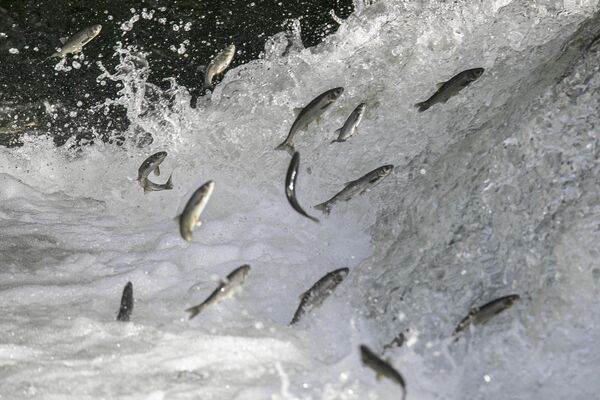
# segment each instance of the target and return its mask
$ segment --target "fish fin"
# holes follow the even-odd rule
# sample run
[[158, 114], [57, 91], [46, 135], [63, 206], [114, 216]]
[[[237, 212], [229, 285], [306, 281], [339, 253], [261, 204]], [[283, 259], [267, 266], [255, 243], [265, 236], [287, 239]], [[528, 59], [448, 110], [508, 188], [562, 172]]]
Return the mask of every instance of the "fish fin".
[[436, 84], [436, 88], [438, 89], [442, 87], [442, 86], [448, 82], [445, 81], [443, 82], [439, 82]]
[[337, 135], [339, 135], [340, 131], [341, 133], [342, 128], [339, 128], [337, 129], [333, 132]]
[[66, 43], [66, 42], [68, 39], [68, 37], [60, 37], [59, 40], [62, 44]]
[[157, 166], [154, 171], [154, 173], [156, 176], [160, 176], [160, 168], [161, 167]]
[[331, 210], [331, 206], [326, 203], [328, 202], [325, 202], [314, 206], [314, 208], [322, 212], [326, 215], [329, 215]]
[[129, 321], [133, 308], [133, 301], [134, 303], [133, 294], [132, 283], [128, 282], [125, 286], [122, 294], [121, 303], [117, 319], [119, 321], [125, 322]]
[[418, 109], [418, 112], [422, 112], [428, 109], [429, 107], [429, 106], [426, 101], [424, 102], [417, 103], [413, 106]]
[[172, 172], [168, 179], [166, 183], [165, 184], [165, 188], [166, 190], [170, 190], [173, 189], [172, 176]]
[[198, 220], [194, 226], [195, 228], [199, 228], [197, 227], [201, 226], [202, 222], [201, 220]]
[[317, 123], [315, 124], [320, 124], [321, 120], [322, 120], [321, 116], [318, 116], [315, 121]]
[[379, 381], [385, 376], [382, 373], [376, 372], [375, 377], [377, 381]]
[[296, 117], [302, 112], [303, 108], [302, 107], [298, 107], [293, 109], [294, 116]]
[[338, 142], [346, 142], [343, 140], [336, 139], [334, 140], [333, 140], [329, 143], [332, 144]]
[[184, 311], [191, 313], [190, 314], [188, 320], [190, 320], [192, 319], [200, 313], [204, 307], [204, 304], [200, 304], [200, 305], [189, 308]]
[[274, 149], [277, 150], [285, 150], [291, 155], [293, 155], [295, 151], [293, 145], [291, 145], [285, 142], [283, 142]]
[[178, 223], [179, 224], [181, 220], [181, 214], [178, 215], [174, 217], [174, 221]]
[[145, 181], [143, 187], [144, 194], [146, 194], [150, 191], [152, 190], [150, 189], [149, 188], [149, 184], [148, 186], [147, 181]]

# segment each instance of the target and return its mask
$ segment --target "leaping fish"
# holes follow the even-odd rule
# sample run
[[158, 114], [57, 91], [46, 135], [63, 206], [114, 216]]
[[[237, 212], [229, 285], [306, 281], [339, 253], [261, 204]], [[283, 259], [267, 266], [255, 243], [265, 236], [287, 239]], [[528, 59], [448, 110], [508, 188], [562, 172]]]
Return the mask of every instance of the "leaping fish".
[[242, 265], [230, 273], [224, 280], [220, 282], [218, 286], [205, 301], [198, 305], [187, 309], [185, 311], [190, 313], [189, 319], [193, 318], [201, 312], [206, 307], [212, 304], [215, 304], [226, 298], [230, 298], [240, 286], [241, 286], [250, 270], [250, 265]]
[[138, 176], [137, 180], [144, 190], [144, 193], [151, 191], [171, 190], [173, 188], [172, 179], [172, 173], [165, 184], [157, 184], [149, 180], [149, 176], [153, 171], [157, 176], [160, 175], [160, 165], [167, 156], [167, 152], [161, 151], [149, 156], [141, 165], [138, 170]]
[[204, 88], [211, 88], [214, 77], [222, 73], [227, 69], [234, 57], [236, 49], [234, 43], [228, 46], [214, 57], [206, 69], [205, 75]]
[[452, 335], [456, 335], [467, 328], [470, 324], [477, 325], [485, 323], [498, 314], [514, 305], [520, 298], [518, 294], [512, 294], [495, 299], [479, 307], [474, 307], [470, 310], [468, 315], [464, 318], [460, 322], [454, 331]]
[[77, 53], [81, 52], [84, 45], [88, 43], [99, 34], [103, 26], [99, 24], [96, 24], [85, 28], [76, 33], [72, 36], [66, 40], [60, 39], [63, 43], [62, 47], [58, 51], [54, 53], [48, 58], [57, 57], [64, 57], [70, 53]]
[[361, 359], [364, 365], [375, 371], [377, 378], [383, 376], [395, 382], [402, 387], [403, 392], [402, 399], [406, 399], [406, 385], [403, 376], [387, 362], [378, 357], [378, 356], [365, 345], [360, 346]]
[[311, 216], [305, 212], [299, 204], [296, 197], [296, 180], [298, 173], [300, 158], [299, 153], [295, 152], [290, 163], [286, 176], [285, 189], [287, 199], [290, 204], [297, 212], [313, 221], [318, 223], [320, 221], [316, 218]]
[[324, 301], [344, 279], [349, 273], [349, 268], [341, 268], [330, 272], [320, 279], [309, 289], [300, 295], [301, 301], [290, 323], [292, 325], [298, 322], [303, 314], [309, 310], [320, 306]]
[[195, 191], [187, 203], [182, 213], [177, 217], [179, 222], [180, 229], [180, 233], [183, 239], [187, 241], [192, 241], [192, 232], [195, 227], [201, 225], [200, 216], [208, 201], [214, 189], [214, 181], [208, 181]]
[[366, 107], [365, 103], [361, 103], [354, 109], [350, 115], [341, 128], [334, 132], [338, 134], [338, 138], [330, 142], [332, 143], [339, 142], [344, 142], [353, 135], [357, 132], [357, 128], [361, 121]]
[[358, 179], [347, 183], [345, 187], [328, 201], [319, 204], [313, 207], [328, 215], [332, 207], [337, 201], [348, 201], [356, 195], [362, 194], [377, 184], [392, 172], [393, 168], [393, 165], [385, 165], [370, 172]]
[[292, 155], [295, 151], [293, 144], [293, 139], [296, 133], [301, 130], [305, 130], [311, 122], [318, 119], [331, 105], [336, 100], [341, 96], [344, 90], [341, 86], [327, 91], [314, 98], [310, 103], [299, 111], [295, 120], [284, 142], [279, 145], [274, 149], [279, 150], [286, 150]]
[[437, 91], [428, 99], [426, 101], [415, 104], [415, 106], [420, 113], [428, 109], [436, 103], [445, 103], [452, 97], [457, 94], [468, 85], [478, 79], [484, 73], [484, 68], [476, 68], [463, 71], [453, 77], [448, 81], [439, 83]]

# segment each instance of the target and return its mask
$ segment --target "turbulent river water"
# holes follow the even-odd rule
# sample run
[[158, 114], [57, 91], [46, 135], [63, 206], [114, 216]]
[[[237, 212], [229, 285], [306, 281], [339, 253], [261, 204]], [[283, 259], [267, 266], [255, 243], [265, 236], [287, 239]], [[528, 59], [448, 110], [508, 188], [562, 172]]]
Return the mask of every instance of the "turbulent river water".
[[[116, 69], [99, 59], [97, 84], [113, 86], [119, 94], [80, 112], [103, 113], [121, 107], [130, 122], [120, 145], [101, 141], [74, 147], [72, 140], [60, 147], [41, 133], [21, 136], [22, 146], [0, 150], [0, 399], [399, 399], [400, 387], [362, 366], [357, 346], [365, 344], [378, 352], [402, 331], [408, 339], [404, 345], [387, 350], [386, 357], [405, 377], [408, 399], [595, 399], [600, 391], [600, 266], [597, 243], [600, 238], [599, 164], [600, 140], [600, 19], [596, 0], [460, 1], [381, 1], [371, 4], [355, 3], [355, 12], [318, 46], [304, 49], [297, 37], [281, 33], [269, 39], [261, 57], [228, 71], [219, 85], [190, 108], [190, 91], [173, 77], [165, 90], [147, 80], [154, 66], [138, 48], [116, 47]], [[284, 197], [284, 179], [290, 156], [273, 148], [285, 139], [295, 112], [323, 91], [340, 85], [346, 90], [325, 115], [294, 140], [301, 155], [298, 189], [299, 203], [322, 221], [318, 225], [293, 211]], [[328, 271], [346, 266], [351, 272], [327, 300], [293, 327], [288, 326], [302, 293]], [[394, 164], [394, 172], [366, 194], [336, 205], [328, 217], [311, 207], [335, 195], [347, 183], [384, 164]], [[216, 188], [190, 243], [181, 240], [175, 218], [197, 187], [212, 178]], [[202, 301], [231, 270], [247, 262], [252, 268], [240, 292], [189, 321], [185, 309]], [[440, 83], [464, 69], [485, 67], [484, 75], [447, 102], [419, 114], [413, 105], [428, 98]], [[515, 292], [521, 300], [509, 310], [453, 339], [451, 333], [470, 308]], [[138, 167], [148, 154], [168, 151], [158, 182], [173, 172], [174, 190], [144, 194], [136, 180]], [[346, 118], [361, 101], [367, 108], [358, 133], [345, 143], [329, 144]], [[133, 283], [135, 305], [129, 324], [116, 321], [121, 292], [128, 280]], [[70, 59], [54, 68], [69, 74]]]

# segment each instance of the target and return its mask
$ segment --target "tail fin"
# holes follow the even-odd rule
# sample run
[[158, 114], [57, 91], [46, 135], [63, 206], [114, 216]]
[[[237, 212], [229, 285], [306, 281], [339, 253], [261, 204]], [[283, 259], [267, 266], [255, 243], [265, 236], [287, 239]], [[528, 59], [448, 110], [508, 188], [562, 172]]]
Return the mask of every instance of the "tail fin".
[[118, 315], [116, 320], [125, 322], [129, 321], [133, 308], [134, 299], [133, 298], [133, 294], [132, 283], [128, 282], [125, 286], [122, 294], [121, 303]]
[[193, 319], [196, 316], [202, 311], [204, 307], [204, 303], [201, 304], [187, 309], [185, 311], [190, 313], [189, 320]]
[[338, 142], [343, 143], [341, 142], [345, 142], [345, 140], [342, 140], [337, 139], [333, 140], [329, 143], [332, 144]]
[[428, 109], [431, 106], [426, 102], [428, 101], [424, 101], [424, 102], [417, 103], [413, 106], [418, 109], [418, 112], [422, 112]]
[[286, 143], [288, 142], [283, 142], [274, 149], [277, 150], [285, 150], [291, 155], [293, 155], [295, 151], [293, 145]]
[[171, 173], [166, 183], [165, 184], [165, 190], [169, 190], [173, 189], [172, 177], [172, 173]]
[[329, 215], [331, 210], [331, 206], [327, 203], [329, 202], [325, 202], [314, 206], [315, 209], [319, 210], [325, 214], [325, 215]]

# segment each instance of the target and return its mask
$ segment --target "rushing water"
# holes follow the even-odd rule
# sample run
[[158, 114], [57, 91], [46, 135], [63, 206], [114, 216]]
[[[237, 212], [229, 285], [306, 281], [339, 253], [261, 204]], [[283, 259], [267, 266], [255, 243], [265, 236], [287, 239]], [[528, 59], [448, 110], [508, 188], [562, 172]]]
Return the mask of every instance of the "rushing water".
[[[600, 27], [596, 1], [485, 1], [382, 1], [369, 5], [360, 3], [338, 31], [316, 47], [302, 49], [297, 36], [278, 34], [268, 40], [262, 57], [228, 71], [220, 84], [190, 109], [190, 91], [173, 77], [164, 89], [147, 80], [154, 66], [140, 49], [117, 46], [114, 67], [99, 59], [96, 83], [116, 88], [118, 94], [85, 110], [98, 114], [121, 108], [130, 123], [119, 144], [99, 141], [74, 147], [75, 137], [58, 149], [51, 138], [36, 134], [22, 136], [22, 147], [0, 149], [0, 338], [0, 397], [54, 399], [399, 399], [399, 388], [361, 365], [357, 347], [364, 343], [376, 350], [407, 329], [408, 343], [386, 353], [407, 381], [408, 399], [594, 399], [599, 391], [600, 355], [600, 266], [597, 247], [600, 225], [599, 183]], [[303, 106], [322, 91], [339, 86], [346, 90], [321, 121], [295, 140], [302, 159], [298, 187], [299, 203], [322, 220], [318, 225], [294, 213], [285, 199], [283, 181], [290, 156], [273, 148], [284, 139], [294, 118], [293, 108]], [[302, 293], [327, 271], [348, 266], [350, 274], [321, 307], [293, 327], [287, 327]], [[346, 183], [381, 165], [395, 164], [394, 173], [366, 194], [336, 206], [327, 218], [311, 207], [335, 194]], [[217, 186], [191, 243], [182, 241], [174, 219], [194, 189], [211, 178]], [[240, 293], [188, 321], [184, 309], [203, 300], [214, 288], [218, 279], [245, 262], [253, 267]], [[522, 296], [516, 306], [454, 340], [449, 335], [470, 308], [511, 292]], [[483, 76], [449, 101], [419, 114], [412, 105], [432, 95], [435, 86], [463, 69], [485, 67]], [[151, 153], [168, 150], [159, 183], [173, 171], [174, 190], [145, 194], [135, 180], [140, 163]], [[368, 108], [358, 134], [345, 143], [329, 144], [348, 115], [362, 101]], [[136, 301], [130, 324], [115, 321], [121, 290], [131, 280]]]

